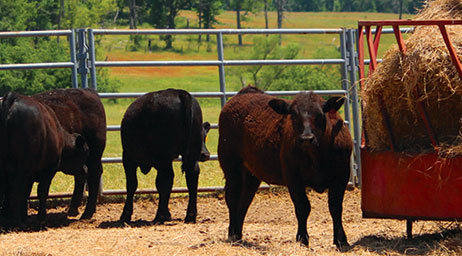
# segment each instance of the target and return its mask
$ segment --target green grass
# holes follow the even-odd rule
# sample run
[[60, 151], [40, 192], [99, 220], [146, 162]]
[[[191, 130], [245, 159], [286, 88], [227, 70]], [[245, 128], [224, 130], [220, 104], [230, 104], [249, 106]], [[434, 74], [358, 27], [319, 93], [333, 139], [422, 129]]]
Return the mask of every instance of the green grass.
[[[112, 36], [97, 36], [98, 43], [97, 52], [98, 60], [217, 60], [216, 39], [213, 35], [207, 44], [203, 35], [201, 44], [197, 44], [197, 35], [175, 36], [174, 49], [169, 51], [162, 50], [164, 43], [156, 36], [143, 36], [140, 44], [135, 51], [129, 36], [119, 35]], [[113, 68], [109, 69], [111, 77], [120, 80], [122, 84], [119, 92], [147, 92], [170, 88], [180, 88], [191, 92], [208, 91], [219, 91], [218, 71], [216, 67], [137, 67], [135, 68]], [[364, 13], [285, 13], [284, 28], [356, 28], [358, 20], [396, 19], [398, 14]], [[339, 35], [284, 35], [282, 44], [295, 43], [300, 45], [302, 50], [300, 58], [311, 58], [321, 48], [339, 46]], [[201, 172], [199, 186], [218, 186], [224, 184], [223, 175], [217, 161], [209, 161], [201, 164]], [[103, 177], [104, 189], [125, 189], [125, 179], [122, 164], [105, 164]], [[120, 99], [115, 102], [103, 99], [106, 111], [108, 125], [119, 125], [126, 109], [133, 99]], [[244, 35], [244, 46], [237, 46], [237, 35], [224, 36], [225, 52], [225, 59], [232, 59], [239, 53], [248, 51], [252, 45], [252, 38], [260, 35]], [[220, 99], [199, 99], [203, 112], [204, 120], [213, 123], [217, 123], [220, 110]], [[106, 149], [103, 157], [121, 157], [120, 132], [108, 132]], [[51, 192], [73, 191], [73, 178], [59, 173], [52, 183]], [[215, 28], [235, 28], [235, 12], [224, 12], [218, 17], [219, 23]], [[138, 171], [139, 188], [154, 188], [156, 171], [152, 170], [148, 175], [143, 175]], [[264, 14], [249, 15], [248, 21], [243, 23], [243, 28], [264, 28]], [[212, 154], [216, 154], [218, 137], [218, 130], [211, 130], [207, 142], [208, 149]], [[175, 174], [174, 187], [186, 187], [184, 176], [180, 170], [180, 163], [174, 163]], [[379, 57], [395, 42], [394, 35], [383, 35], [379, 52]], [[179, 28], [188, 18], [192, 27], [197, 26], [197, 21], [194, 13], [190, 11], [182, 11]], [[227, 90], [234, 91], [240, 87], [239, 81], [228, 75], [226, 81]], [[269, 15], [271, 29], [276, 27], [276, 15], [273, 11]], [[149, 51], [147, 47], [148, 38], [152, 39], [153, 50]], [[141, 28], [150, 28], [147, 24]], [[410, 15], [403, 18], [411, 18]]]

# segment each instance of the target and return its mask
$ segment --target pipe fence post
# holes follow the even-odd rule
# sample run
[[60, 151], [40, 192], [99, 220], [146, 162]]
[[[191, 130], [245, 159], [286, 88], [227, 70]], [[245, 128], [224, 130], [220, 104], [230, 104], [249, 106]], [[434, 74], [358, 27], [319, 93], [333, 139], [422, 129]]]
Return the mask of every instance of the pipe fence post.
[[70, 43], [70, 59], [73, 64], [74, 64], [72, 68], [71, 67], [72, 77], [71, 76], [72, 83], [72, 87], [74, 88], [78, 88], [78, 76], [77, 74], [78, 64], [76, 56], [76, 45], [75, 30], [73, 29], [71, 33], [68, 37], [68, 39]]
[[351, 94], [352, 104], [353, 125], [354, 137], [355, 156], [357, 181], [356, 182], [359, 187], [361, 187], [361, 170], [362, 172], [360, 155], [361, 139], [362, 141], [361, 135], [359, 113], [359, 108], [360, 106], [358, 96], [358, 86], [359, 82], [357, 78], [358, 69], [359, 65], [358, 61], [358, 57], [356, 49], [356, 38], [355, 29], [348, 29], [347, 39], [347, 43], [348, 53], [350, 55], [349, 60], [348, 70], [350, 74], [350, 86], [349, 90]]
[[[351, 97], [350, 99], [348, 72], [349, 60], [352, 55], [348, 52], [347, 45], [347, 29], [343, 29], [339, 34], [340, 38], [340, 48], [341, 58], [345, 61], [341, 66], [341, 73], [342, 79], [341, 81], [342, 85], [342, 89], [346, 92], [345, 96], [346, 98], [344, 104], [344, 111], [345, 121], [347, 121], [349, 130], [351, 130], [352, 124], [351, 126], [350, 103]], [[355, 149], [351, 157], [350, 168], [350, 173], [349, 186], [355, 187], [356, 183], [355, 180], [357, 176], [356, 168]]]
[[223, 107], [226, 102], [226, 97], [225, 93], [226, 93], [225, 79], [225, 75], [224, 62], [223, 64], [224, 59], [223, 40], [222, 32], [218, 32], [220, 33], [217, 33], [217, 42], [218, 60], [221, 62], [218, 67], [219, 71], [220, 91], [224, 94], [221, 98], [221, 107]]
[[88, 88], [88, 66], [87, 62], [88, 58], [88, 49], [86, 43], [86, 29], [77, 29], [78, 37], [78, 55], [77, 55], [79, 63], [78, 73], [80, 74], [81, 78], [81, 87], [84, 88]]
[[350, 98], [348, 76], [348, 71], [347, 71], [349, 63], [348, 63], [350, 56], [348, 51], [347, 50], [347, 44], [346, 29], [343, 29], [341, 33], [340, 34], [340, 46], [341, 58], [346, 61], [341, 65], [342, 87], [342, 89], [346, 91], [346, 100], [344, 104], [344, 108], [345, 118], [347, 122], [348, 120], [348, 126], [351, 130], [351, 125], [350, 118], [351, 120], [350, 111]]
[[88, 47], [90, 66], [91, 86], [93, 89], [97, 90], [97, 79], [96, 75], [95, 56], [95, 45], [94, 38], [93, 29], [88, 29]]

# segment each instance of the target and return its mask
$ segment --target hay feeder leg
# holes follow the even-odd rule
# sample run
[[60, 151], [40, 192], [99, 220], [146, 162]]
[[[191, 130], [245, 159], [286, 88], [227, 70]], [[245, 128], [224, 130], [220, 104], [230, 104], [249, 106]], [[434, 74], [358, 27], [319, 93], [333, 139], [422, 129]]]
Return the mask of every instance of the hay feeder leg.
[[411, 219], [407, 219], [406, 222], [406, 227], [407, 239], [412, 239], [413, 235], [412, 234], [413, 220]]

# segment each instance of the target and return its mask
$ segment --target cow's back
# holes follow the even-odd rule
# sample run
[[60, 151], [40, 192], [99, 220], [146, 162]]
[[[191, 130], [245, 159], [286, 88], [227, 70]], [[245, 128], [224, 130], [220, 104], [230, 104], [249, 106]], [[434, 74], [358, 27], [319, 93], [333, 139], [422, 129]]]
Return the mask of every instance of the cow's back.
[[227, 164], [223, 162], [241, 161], [253, 174], [263, 181], [275, 184], [286, 184], [282, 177], [281, 166], [280, 162], [281, 128], [283, 116], [277, 114], [268, 104], [273, 97], [251, 87], [246, 87], [230, 100], [224, 107], [219, 118], [219, 137], [218, 152], [220, 164]]
[[2, 117], [3, 129], [2, 140], [5, 144], [6, 156], [8, 160], [8, 165], [12, 164], [25, 165], [30, 166], [37, 170], [53, 167], [59, 162], [61, 151], [64, 145], [63, 134], [59, 122], [51, 109], [30, 97], [17, 95], [13, 93], [9, 93], [5, 97], [4, 103], [2, 109]]
[[[58, 89], [49, 91], [34, 95], [33, 97], [51, 108], [55, 113], [62, 127], [69, 133], [78, 133], [84, 136], [90, 151], [88, 161], [92, 166], [94, 162], [99, 164], [106, 144], [106, 133], [107, 129], [106, 122], [106, 117], [104, 107], [97, 93], [92, 89], [85, 89], [69, 88], [67, 89]], [[63, 166], [72, 165], [72, 159], [68, 159], [70, 164], [63, 162]]]
[[[171, 160], [183, 152], [184, 148], [187, 144], [187, 139], [189, 135], [192, 119], [191, 96], [184, 91], [167, 89], [162, 91], [147, 93], [133, 102], [128, 108], [123, 118], [121, 126], [121, 136], [124, 153], [124, 157], [128, 158], [133, 161], [149, 165], [153, 165], [160, 160]], [[188, 98], [190, 102], [183, 102]], [[184, 106], [185, 104], [190, 106]]]
[[70, 89], [58, 89], [45, 92], [32, 96], [41, 102], [47, 105], [53, 109], [63, 128], [70, 133], [81, 133], [88, 141], [92, 138], [97, 138], [105, 143], [106, 135], [106, 120], [104, 107], [97, 93], [91, 89], [79, 89], [74, 88]]

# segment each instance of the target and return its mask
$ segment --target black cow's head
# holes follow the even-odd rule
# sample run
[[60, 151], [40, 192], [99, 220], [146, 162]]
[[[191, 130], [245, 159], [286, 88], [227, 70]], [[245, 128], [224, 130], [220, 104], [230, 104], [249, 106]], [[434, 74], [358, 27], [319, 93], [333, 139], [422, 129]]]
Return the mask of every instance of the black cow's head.
[[210, 123], [209, 122], [205, 122], [202, 126], [202, 134], [201, 132], [202, 138], [202, 144], [201, 153], [199, 159], [199, 161], [205, 161], [210, 159], [210, 154], [206, 146], [206, 141], [207, 135], [211, 127]]
[[290, 115], [292, 120], [292, 124], [297, 137], [298, 142], [302, 143], [309, 142], [310, 144], [317, 145], [321, 136], [324, 134], [326, 127], [326, 113], [335, 114], [344, 103], [344, 99], [339, 97], [333, 97], [324, 102], [321, 97], [311, 92], [307, 93], [299, 93], [291, 103], [282, 99], [271, 99], [268, 104], [271, 108], [278, 113], [284, 115]]
[[87, 167], [85, 163], [89, 154], [89, 148], [85, 138], [82, 135], [75, 133], [70, 134], [65, 144], [61, 158], [61, 163], [59, 169], [65, 173], [76, 176], [85, 176], [87, 173]]

